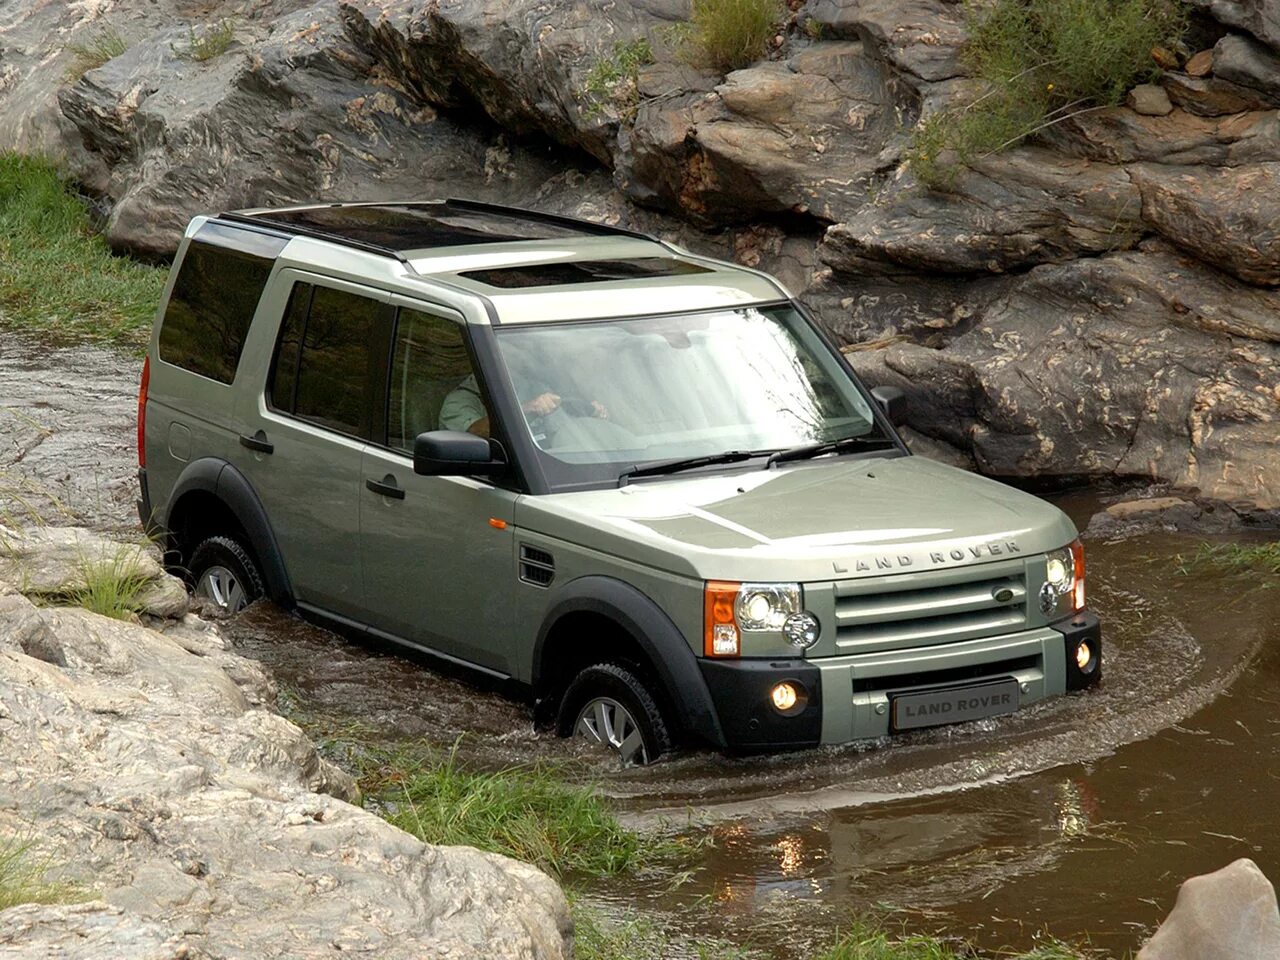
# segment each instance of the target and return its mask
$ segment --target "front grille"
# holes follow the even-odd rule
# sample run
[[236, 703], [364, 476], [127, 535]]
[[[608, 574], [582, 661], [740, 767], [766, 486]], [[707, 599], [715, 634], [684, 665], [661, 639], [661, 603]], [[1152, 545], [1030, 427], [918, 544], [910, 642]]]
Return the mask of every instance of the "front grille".
[[549, 552], [526, 544], [520, 544], [520, 580], [536, 586], [547, 587], [553, 582], [555, 575], [554, 558]]
[[841, 653], [863, 653], [933, 645], [1007, 634], [1027, 627], [1027, 593], [1024, 563], [1019, 560], [928, 573], [929, 587], [919, 587], [924, 574], [910, 574], [835, 582], [836, 646]]
[[1041, 658], [1038, 654], [995, 662], [975, 664], [957, 668], [922, 671], [889, 676], [853, 677], [852, 688], [854, 693], [884, 690], [895, 691], [919, 687], [943, 687], [975, 680], [1008, 676], [1020, 671], [1037, 669], [1041, 668]]

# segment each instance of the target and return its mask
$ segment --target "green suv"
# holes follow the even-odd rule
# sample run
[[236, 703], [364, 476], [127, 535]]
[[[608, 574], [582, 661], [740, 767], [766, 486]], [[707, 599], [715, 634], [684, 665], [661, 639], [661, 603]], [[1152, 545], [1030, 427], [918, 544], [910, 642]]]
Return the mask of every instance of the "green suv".
[[470, 201], [314, 205], [195, 218], [178, 250], [143, 370], [139, 404], [140, 514], [197, 593], [232, 614], [261, 596], [350, 635], [388, 640], [496, 678], [533, 703], [536, 722], [611, 747], [625, 763], [647, 763], [682, 742], [743, 751], [807, 747], [986, 717], [1099, 681], [1102, 651], [1098, 619], [1085, 609], [1083, 553], [1073, 523], [1054, 506], [1001, 484], [911, 455], [895, 431], [906, 397], [892, 388], [867, 391], [803, 306], [770, 276], [689, 253], [656, 239], [601, 225]]

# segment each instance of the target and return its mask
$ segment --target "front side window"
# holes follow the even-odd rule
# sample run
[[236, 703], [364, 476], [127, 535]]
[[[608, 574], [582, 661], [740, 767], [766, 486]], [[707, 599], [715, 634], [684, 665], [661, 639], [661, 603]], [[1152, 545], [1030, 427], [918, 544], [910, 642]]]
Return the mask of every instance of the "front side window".
[[489, 417], [466, 346], [461, 326], [455, 322], [414, 309], [401, 308], [398, 315], [393, 349], [388, 404], [387, 442], [391, 448], [412, 454], [414, 439], [421, 433], [442, 429], [468, 431], [484, 437], [488, 435]]
[[668, 459], [713, 456], [732, 451], [770, 452], [804, 445], [878, 433], [868, 402], [834, 356], [793, 307], [779, 306], [692, 314], [498, 329], [498, 344], [534, 444], [552, 485], [588, 484], [616, 478], [622, 469]]
[[376, 300], [323, 286], [296, 283], [292, 292], [276, 348], [276, 357], [269, 389], [269, 401], [273, 408], [351, 436], [368, 437], [371, 425], [373, 355], [385, 340], [378, 334], [384, 307]]

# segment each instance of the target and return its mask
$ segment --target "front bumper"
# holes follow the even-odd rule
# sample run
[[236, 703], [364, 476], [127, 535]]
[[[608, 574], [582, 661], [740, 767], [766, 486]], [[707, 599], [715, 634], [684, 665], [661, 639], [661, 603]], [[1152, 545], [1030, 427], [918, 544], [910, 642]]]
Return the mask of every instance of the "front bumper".
[[[1011, 678], [1018, 682], [1020, 707], [1045, 698], [1094, 685], [1100, 680], [1102, 669], [1102, 640], [1098, 618], [1087, 611], [1058, 624], [1003, 636], [911, 649], [820, 658], [713, 660], [699, 661], [729, 747], [744, 750], [779, 750], [882, 737], [890, 734], [891, 697], [899, 694]], [[804, 712], [785, 717], [773, 709], [768, 696], [773, 684], [789, 679], [805, 685], [810, 697]], [[1095, 665], [1085, 673], [1076, 668], [1074, 652], [1080, 641], [1091, 644]]]

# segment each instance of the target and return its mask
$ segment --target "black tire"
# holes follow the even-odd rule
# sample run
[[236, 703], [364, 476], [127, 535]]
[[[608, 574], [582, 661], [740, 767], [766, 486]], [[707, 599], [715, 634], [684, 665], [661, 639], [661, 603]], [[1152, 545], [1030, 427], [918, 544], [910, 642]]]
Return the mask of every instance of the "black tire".
[[[561, 701], [557, 719], [557, 732], [562, 737], [577, 735], [583, 710], [595, 700], [608, 699], [621, 705], [631, 717], [642, 739], [643, 755], [626, 756], [615, 744], [613, 750], [625, 764], [650, 764], [673, 749], [670, 733], [653, 694], [644, 681], [628, 667], [613, 663], [599, 663], [581, 670], [569, 685]], [[582, 732], [583, 737], [591, 738], [588, 733]]]
[[248, 551], [234, 539], [222, 536], [215, 536], [202, 541], [192, 553], [189, 570], [193, 590], [200, 597], [205, 574], [218, 569], [228, 571], [240, 589], [243, 601], [228, 605], [222, 604], [219, 599], [206, 593], [204, 597], [228, 615], [234, 615], [266, 594], [262, 577], [256, 563]]

